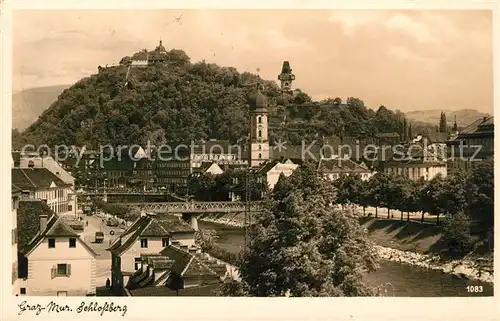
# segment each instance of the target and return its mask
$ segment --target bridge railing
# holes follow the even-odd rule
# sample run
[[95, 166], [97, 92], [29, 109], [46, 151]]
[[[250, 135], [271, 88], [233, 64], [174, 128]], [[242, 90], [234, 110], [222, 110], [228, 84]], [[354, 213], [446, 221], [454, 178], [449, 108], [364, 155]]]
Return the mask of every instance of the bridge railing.
[[[242, 212], [246, 210], [246, 203], [244, 202], [218, 201], [220, 202], [170, 202], [148, 203], [139, 202], [137, 203], [120, 203], [123, 205], [131, 207], [138, 207], [143, 208], [147, 211], [178, 213], [197, 213], [222, 212], [220, 213], [229, 212]], [[256, 211], [261, 210], [264, 202], [249, 202], [249, 211]]]

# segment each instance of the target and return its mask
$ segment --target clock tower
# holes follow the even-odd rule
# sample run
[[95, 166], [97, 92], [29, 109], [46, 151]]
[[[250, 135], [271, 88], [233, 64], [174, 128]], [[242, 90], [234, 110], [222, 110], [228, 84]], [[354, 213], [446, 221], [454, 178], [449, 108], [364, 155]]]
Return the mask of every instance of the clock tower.
[[249, 166], [256, 167], [269, 160], [269, 151], [268, 124], [268, 111], [267, 109], [268, 105], [266, 97], [261, 92], [258, 88], [254, 103], [250, 112], [251, 120], [249, 146], [250, 151], [249, 156]]
[[283, 64], [281, 73], [278, 76], [278, 80], [282, 81], [281, 82], [281, 90], [284, 92], [292, 93], [292, 83], [295, 79], [295, 75], [292, 72], [289, 61], [284, 61]]

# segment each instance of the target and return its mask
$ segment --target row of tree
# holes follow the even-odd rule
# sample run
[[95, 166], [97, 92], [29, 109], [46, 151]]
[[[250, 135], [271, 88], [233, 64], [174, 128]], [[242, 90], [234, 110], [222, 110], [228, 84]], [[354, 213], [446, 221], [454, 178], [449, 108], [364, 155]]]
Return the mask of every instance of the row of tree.
[[337, 189], [337, 203], [342, 204], [356, 204], [365, 208], [369, 206], [377, 208], [382, 207], [388, 209], [388, 217], [391, 217], [391, 210], [400, 210], [402, 219], [405, 211], [409, 220], [409, 212], [422, 212], [422, 221], [424, 212], [436, 216], [438, 225], [440, 215], [452, 215], [463, 212], [470, 217], [474, 224], [478, 233], [487, 233], [493, 226], [494, 175], [493, 177], [494, 167], [493, 160], [476, 162], [467, 170], [458, 170], [444, 178], [440, 174], [427, 181], [422, 178], [416, 181], [409, 179], [401, 175], [387, 175], [383, 173], [377, 173], [369, 180], [363, 181], [356, 175], [343, 176], [333, 183]]

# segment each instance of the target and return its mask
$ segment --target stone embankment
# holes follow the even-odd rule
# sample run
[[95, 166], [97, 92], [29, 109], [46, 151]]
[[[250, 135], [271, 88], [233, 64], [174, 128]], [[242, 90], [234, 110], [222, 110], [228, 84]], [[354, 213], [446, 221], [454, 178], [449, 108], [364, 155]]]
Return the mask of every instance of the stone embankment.
[[210, 218], [205, 218], [199, 219], [206, 222], [208, 222], [234, 227], [238, 227], [242, 228], [244, 227], [244, 223], [236, 219], [232, 219], [223, 217], [221, 218], [216, 218], [218, 219]]
[[439, 255], [431, 255], [421, 254], [409, 251], [404, 251], [375, 245], [376, 250], [381, 258], [389, 261], [412, 265], [418, 267], [441, 271], [455, 276], [461, 278], [473, 279], [480, 280], [484, 282], [493, 283], [494, 277], [492, 269], [480, 267], [479, 263], [468, 260], [460, 260], [441, 262]]

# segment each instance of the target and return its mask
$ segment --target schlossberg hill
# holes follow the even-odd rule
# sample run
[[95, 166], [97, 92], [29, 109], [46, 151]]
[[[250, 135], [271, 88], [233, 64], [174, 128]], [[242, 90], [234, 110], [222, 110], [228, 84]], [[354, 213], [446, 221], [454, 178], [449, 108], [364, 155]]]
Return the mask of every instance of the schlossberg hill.
[[142, 67], [130, 66], [132, 57], [124, 57], [117, 66], [98, 67], [98, 73], [82, 79], [61, 93], [56, 101], [29, 127], [13, 141], [14, 148], [27, 143], [37, 146], [44, 144], [52, 146], [61, 144], [94, 147], [105, 144], [120, 145], [145, 144], [148, 140], [155, 145], [167, 141], [184, 141], [194, 139], [227, 139], [234, 143], [248, 136], [249, 120], [249, 103], [256, 91], [257, 82], [261, 82], [269, 102], [270, 126], [270, 141], [281, 138], [292, 144], [300, 144], [303, 139], [311, 141], [316, 137], [334, 135], [345, 137], [370, 138], [381, 132], [403, 132], [404, 115], [399, 112], [393, 112], [382, 106], [376, 111], [366, 108], [361, 99], [351, 98], [342, 103], [338, 98], [314, 103], [307, 94], [299, 91], [292, 95], [283, 95], [275, 82], [262, 80], [256, 75], [247, 72], [239, 73], [234, 67], [223, 67], [203, 61], [192, 63], [184, 51], [174, 49], [163, 53], [166, 62], [156, 62]]

